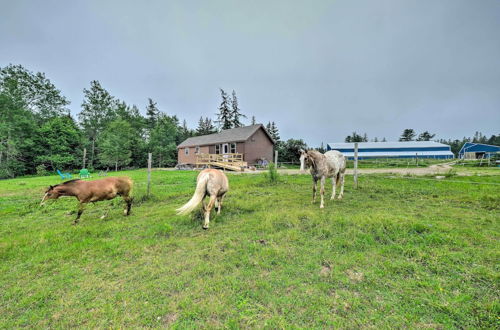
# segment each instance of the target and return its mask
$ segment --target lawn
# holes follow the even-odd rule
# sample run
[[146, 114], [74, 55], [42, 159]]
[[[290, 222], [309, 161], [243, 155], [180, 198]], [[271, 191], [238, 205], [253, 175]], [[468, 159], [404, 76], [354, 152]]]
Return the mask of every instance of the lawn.
[[[281, 176], [278, 184], [268, 184], [263, 175], [229, 175], [230, 187], [221, 216], [212, 217], [210, 230], [202, 231], [200, 212], [190, 216], [176, 216], [174, 210], [188, 200], [194, 191], [196, 173], [187, 171], [153, 171], [152, 198], [145, 198], [146, 171], [119, 172], [135, 180], [135, 200], [131, 216], [123, 217], [121, 201], [103, 202], [88, 206], [78, 226], [71, 226], [77, 204], [74, 199], [64, 198], [38, 208], [45, 187], [60, 181], [55, 177], [22, 178], [0, 181], [0, 328], [29, 327], [85, 328], [162, 327], [194, 328], [207, 327], [323, 328], [327, 327], [498, 328], [500, 319], [499, 288], [500, 176], [490, 175], [448, 178], [441, 180], [364, 175], [360, 177], [359, 189], [353, 190], [352, 177], [347, 177], [344, 201], [326, 201], [325, 210], [311, 204], [311, 178], [307, 175]], [[98, 219], [113, 202], [113, 207], [107, 219]]]

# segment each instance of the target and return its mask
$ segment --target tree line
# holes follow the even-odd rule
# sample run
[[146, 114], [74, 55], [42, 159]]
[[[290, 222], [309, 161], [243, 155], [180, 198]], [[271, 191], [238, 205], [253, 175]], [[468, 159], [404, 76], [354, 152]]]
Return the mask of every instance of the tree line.
[[[96, 80], [91, 81], [89, 87], [83, 89], [83, 100], [80, 113], [74, 119], [67, 106], [71, 103], [54, 84], [41, 72], [34, 73], [20, 65], [10, 65], [0, 68], [0, 178], [6, 178], [29, 174], [44, 174], [58, 170], [68, 170], [85, 167], [92, 170], [109, 168], [113, 169], [146, 167], [147, 153], [152, 152], [154, 166], [162, 167], [177, 165], [177, 145], [189, 137], [215, 133], [221, 130], [244, 126], [243, 119], [247, 117], [241, 112], [235, 90], [229, 95], [221, 88], [221, 101], [215, 121], [208, 117], [200, 117], [197, 128], [193, 129], [188, 128], [187, 122], [160, 110], [156, 102], [149, 98], [145, 107], [145, 115], [141, 114], [138, 106], [129, 104], [115, 97]], [[267, 126], [276, 142], [283, 159], [292, 157], [293, 152], [287, 150], [287, 146], [295, 148], [294, 144], [305, 145], [302, 140], [291, 140], [281, 143], [276, 125], [273, 121]], [[255, 116], [252, 116], [251, 123], [256, 124]], [[86, 154], [84, 164], [84, 149]]]

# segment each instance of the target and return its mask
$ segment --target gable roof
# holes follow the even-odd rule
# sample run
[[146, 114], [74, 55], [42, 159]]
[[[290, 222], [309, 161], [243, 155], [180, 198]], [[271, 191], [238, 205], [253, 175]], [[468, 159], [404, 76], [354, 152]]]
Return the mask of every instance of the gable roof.
[[273, 144], [275, 143], [274, 141], [262, 124], [257, 124], [253, 125], [230, 129], [224, 130], [218, 133], [207, 135], [192, 137], [187, 139], [177, 146], [177, 148], [196, 146], [211, 145], [220, 143], [235, 142], [242, 142], [247, 140], [261, 127]]

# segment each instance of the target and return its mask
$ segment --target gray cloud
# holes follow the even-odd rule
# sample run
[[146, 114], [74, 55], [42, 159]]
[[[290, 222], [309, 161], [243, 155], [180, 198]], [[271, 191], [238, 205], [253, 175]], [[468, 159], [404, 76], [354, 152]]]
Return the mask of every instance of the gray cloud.
[[397, 138], [403, 129], [429, 130], [444, 138], [468, 136], [479, 130], [487, 134], [497, 134], [500, 120], [500, 2], [495, 0], [343, 1], [171, 1], [126, 2], [122, 1], [12, 1], [4, 3], [0, 15], [0, 67], [9, 63], [19, 63], [34, 71], [44, 71], [72, 102], [71, 109], [74, 115], [80, 110], [83, 88], [88, 87], [90, 80], [97, 79], [116, 97], [144, 108], [148, 97], [155, 99], [164, 111], [187, 119], [190, 126], [195, 126], [199, 116], [214, 116], [219, 102], [218, 88], [236, 90], [244, 113], [262, 122], [276, 121], [283, 138], [303, 138], [311, 145], [332, 141], [340, 141], [353, 130], [392, 140]]

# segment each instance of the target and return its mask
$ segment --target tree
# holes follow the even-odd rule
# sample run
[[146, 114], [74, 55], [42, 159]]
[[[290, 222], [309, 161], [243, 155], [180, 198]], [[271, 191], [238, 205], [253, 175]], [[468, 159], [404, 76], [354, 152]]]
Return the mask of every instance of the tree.
[[129, 123], [120, 118], [112, 121], [107, 126], [99, 140], [100, 154], [100, 161], [103, 165], [110, 166], [115, 166], [115, 171], [117, 171], [119, 166], [127, 166], [132, 160], [131, 141], [129, 137], [133, 134], [133, 130]]
[[236, 94], [236, 93], [233, 89], [232, 94], [231, 104], [232, 108], [231, 114], [232, 122], [232, 127], [236, 128], [244, 126], [244, 125], [241, 121], [240, 117], [246, 118], [246, 116], [241, 113], [241, 111], [238, 106], [238, 100]]
[[417, 141], [430, 141], [433, 137], [434, 139], [435, 134], [432, 134], [427, 131], [425, 131], [418, 136]]
[[405, 129], [402, 134], [400, 138], [399, 137], [399, 141], [413, 141], [416, 135], [415, 131], [412, 129]]
[[352, 135], [348, 135], [345, 139], [345, 142], [366, 142], [368, 141], [368, 136], [367, 138], [366, 132], [363, 137], [355, 132], [353, 132]]
[[281, 141], [278, 143], [276, 147], [278, 151], [280, 160], [284, 162], [298, 162], [300, 157], [299, 152], [300, 149], [307, 149], [307, 144], [301, 139], [290, 139], [285, 142]]
[[386, 138], [384, 136], [381, 142], [387, 142]]
[[252, 116], [251, 123], [251, 125], [256, 125], [256, 120], [255, 116]]
[[20, 65], [9, 65], [0, 69], [0, 91], [16, 103], [16, 106], [28, 110], [34, 114], [37, 121], [42, 122], [47, 119], [65, 114], [69, 112], [66, 106], [70, 103], [52, 83], [46, 78], [44, 73], [39, 72], [35, 73], [29, 71]]
[[212, 121], [210, 118], [206, 117], [207, 118], [200, 117], [196, 131], [196, 135], [206, 135], [215, 133], [217, 131], [215, 127], [213, 126]]
[[89, 165], [93, 167], [95, 155], [95, 147], [97, 139], [109, 122], [113, 120], [115, 115], [114, 110], [116, 104], [114, 98], [102, 87], [98, 81], [91, 81], [91, 85], [90, 89], [84, 89], [84, 100], [82, 104], [82, 110], [79, 115], [80, 122], [85, 132], [87, 137], [91, 144], [91, 155]]
[[36, 130], [35, 119], [32, 112], [22, 107], [22, 105], [3, 92], [0, 92], [0, 178], [13, 177], [24, 174], [28, 171], [34, 170], [34, 160], [35, 154], [33, 150], [34, 141], [33, 140]]
[[148, 98], [148, 104], [146, 108], [146, 116], [147, 126], [149, 130], [152, 130], [155, 126], [158, 120], [160, 112], [157, 106], [157, 103], [155, 102], [150, 98]]
[[229, 105], [230, 102], [229, 97], [226, 92], [222, 89], [220, 89], [222, 101], [219, 107], [219, 111], [217, 121], [216, 121], [220, 129], [225, 130], [225, 129], [229, 129], [233, 127], [233, 121], [232, 112]]
[[181, 142], [185, 140], [190, 137], [194, 136], [195, 134], [193, 131], [188, 128], [186, 120], [184, 119], [182, 124], [183, 125], [179, 127], [179, 131], [178, 133], [180, 137], [180, 140]]
[[35, 160], [36, 164], [48, 167], [53, 171], [77, 167], [80, 165], [82, 150], [82, 135], [75, 122], [70, 116], [53, 117], [46, 122], [37, 130], [35, 147], [37, 154]]
[[177, 151], [176, 147], [178, 143], [177, 138], [179, 134], [178, 127], [178, 119], [174, 116], [171, 117], [163, 113], [160, 113], [157, 124], [151, 133], [150, 142], [150, 150], [157, 161], [159, 167], [168, 166], [172, 166], [176, 164], [177, 155], [176, 152]]
[[325, 147], [324, 148], [324, 144], [322, 141], [320, 147], [317, 148], [317, 151], [321, 153], [325, 153], [327, 151]]

